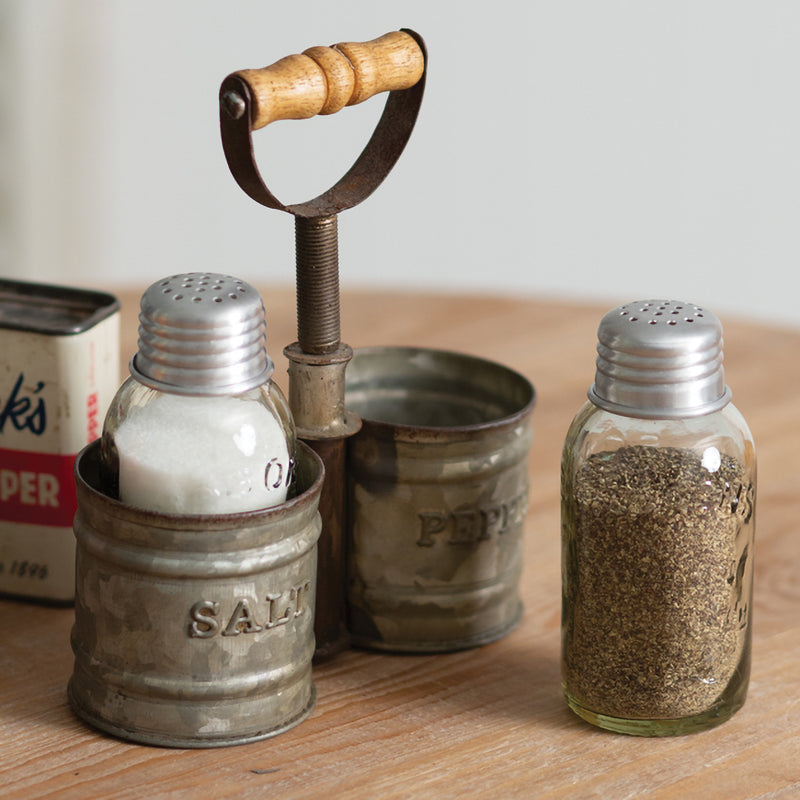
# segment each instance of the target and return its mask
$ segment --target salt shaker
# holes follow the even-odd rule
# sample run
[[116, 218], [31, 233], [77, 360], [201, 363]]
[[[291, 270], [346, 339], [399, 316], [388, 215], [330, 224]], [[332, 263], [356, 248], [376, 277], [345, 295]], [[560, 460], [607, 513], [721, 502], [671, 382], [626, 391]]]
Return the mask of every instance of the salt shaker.
[[626, 304], [607, 313], [599, 325], [595, 382], [567, 434], [562, 457], [562, 675], [566, 702], [580, 717], [604, 729], [645, 736], [680, 734], [711, 727], [726, 720], [744, 704], [749, 679], [756, 467], [754, 443], [745, 421], [731, 402], [731, 392], [724, 382], [721, 323], [710, 311], [686, 302], [650, 300]]
[[265, 314], [262, 299], [254, 287], [234, 277], [213, 273], [185, 273], [166, 278], [151, 285], [141, 298], [139, 349], [130, 362], [130, 377], [122, 384], [109, 408], [102, 436], [102, 460], [109, 485], [123, 503], [153, 511], [183, 514], [224, 514], [264, 509], [284, 502], [291, 489], [295, 443], [294, 424], [284, 395], [272, 380], [273, 364], [266, 351]]

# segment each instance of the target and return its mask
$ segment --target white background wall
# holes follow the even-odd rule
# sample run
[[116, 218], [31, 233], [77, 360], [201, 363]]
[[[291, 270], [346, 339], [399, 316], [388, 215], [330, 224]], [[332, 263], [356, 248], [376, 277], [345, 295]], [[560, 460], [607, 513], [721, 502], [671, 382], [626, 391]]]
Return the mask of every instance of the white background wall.
[[[668, 296], [701, 303], [716, 311], [800, 325], [798, 265], [800, 261], [800, 4], [794, 0], [578, 0], [465, 2], [333, 0], [286, 3], [252, 0], [0, 0], [0, 271], [7, 276], [78, 284], [146, 284], [164, 275], [197, 268], [228, 272], [258, 283], [294, 282], [293, 220], [254, 204], [238, 188], [226, 168], [218, 133], [217, 90], [225, 74], [238, 68], [262, 66], [312, 45], [365, 40], [404, 26], [423, 34], [430, 52], [428, 88], [412, 140], [388, 181], [366, 203], [340, 216], [341, 286], [370, 285], [516, 293], [621, 302], [647, 296]], [[256, 134], [260, 165], [270, 187], [285, 201], [305, 200], [333, 183], [354, 159], [376, 123], [384, 102], [378, 98], [330, 117], [276, 124]]]

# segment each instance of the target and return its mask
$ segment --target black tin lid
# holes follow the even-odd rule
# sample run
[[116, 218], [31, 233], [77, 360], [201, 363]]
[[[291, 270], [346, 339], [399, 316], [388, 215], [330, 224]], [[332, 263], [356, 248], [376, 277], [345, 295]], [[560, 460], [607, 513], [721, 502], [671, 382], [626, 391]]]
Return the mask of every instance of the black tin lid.
[[0, 328], [24, 331], [47, 335], [73, 335], [87, 331], [120, 309], [119, 299], [109, 293], [72, 287], [0, 279]]

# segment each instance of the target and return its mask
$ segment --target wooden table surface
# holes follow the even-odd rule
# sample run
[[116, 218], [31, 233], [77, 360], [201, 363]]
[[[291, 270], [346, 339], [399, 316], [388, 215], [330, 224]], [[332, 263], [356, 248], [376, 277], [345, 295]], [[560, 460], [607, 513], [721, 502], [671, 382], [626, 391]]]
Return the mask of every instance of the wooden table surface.
[[[500, 642], [469, 651], [435, 656], [396, 656], [348, 650], [315, 670], [318, 704], [310, 719], [276, 738], [248, 745], [210, 750], [172, 750], [129, 744], [89, 730], [70, 713], [65, 688], [73, 666], [69, 640], [73, 610], [0, 600], [0, 796], [7, 798], [303, 798], [644, 798], [800, 798], [800, 499], [797, 464], [800, 451], [800, 334], [725, 318], [726, 378], [755, 436], [759, 460], [753, 674], [748, 701], [732, 720], [713, 730], [678, 738], [641, 739], [602, 732], [582, 722], [564, 706], [559, 681], [560, 564], [559, 523], [559, 462], [563, 436], [593, 377], [596, 326], [607, 307], [571, 305], [520, 299], [347, 292], [342, 295], [343, 339], [352, 345], [416, 345], [461, 350], [505, 363], [529, 377], [537, 388], [522, 593], [526, 611], [521, 625]], [[284, 372], [283, 346], [295, 339], [294, 291], [262, 287], [268, 314], [269, 347], [280, 373]], [[135, 350], [138, 293], [124, 292], [122, 365]]]

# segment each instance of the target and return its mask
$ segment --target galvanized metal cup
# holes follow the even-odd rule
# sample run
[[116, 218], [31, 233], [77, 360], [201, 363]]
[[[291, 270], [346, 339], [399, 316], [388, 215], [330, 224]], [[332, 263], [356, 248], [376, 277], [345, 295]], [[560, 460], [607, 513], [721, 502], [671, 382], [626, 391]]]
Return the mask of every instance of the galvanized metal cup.
[[324, 470], [319, 458], [301, 442], [298, 451], [298, 495], [285, 503], [262, 511], [214, 516], [186, 516], [148, 512], [122, 504], [103, 492], [98, 441], [80, 452], [75, 465], [78, 505], [74, 528], [77, 540], [75, 625], [71, 636], [76, 665], [69, 686], [69, 699], [77, 715], [95, 727], [125, 739], [156, 745], [193, 748], [238, 744], [271, 737], [296, 725], [310, 714], [316, 697], [310, 669], [314, 648], [313, 621], [316, 583], [317, 541], [321, 528], [318, 505]]
[[375, 347], [356, 351], [347, 371], [346, 407], [363, 418], [362, 430], [349, 440], [348, 473], [351, 498], [348, 567], [348, 623], [354, 645], [398, 652], [442, 652], [482, 645], [502, 637], [516, 625], [523, 611], [518, 593], [522, 562], [522, 534], [528, 494], [528, 455], [532, 438], [530, 418], [536, 395], [530, 381], [505, 366], [464, 354], [419, 348]]

